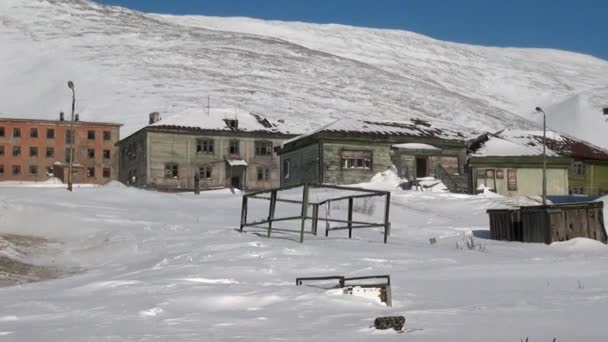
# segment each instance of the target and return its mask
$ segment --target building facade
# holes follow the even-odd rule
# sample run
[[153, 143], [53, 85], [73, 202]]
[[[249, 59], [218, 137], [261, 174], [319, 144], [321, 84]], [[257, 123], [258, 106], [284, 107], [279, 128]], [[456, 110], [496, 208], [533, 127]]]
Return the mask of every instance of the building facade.
[[279, 159], [273, 148], [292, 135], [281, 132], [267, 120], [256, 115], [243, 114], [236, 118], [232, 115], [225, 115], [221, 112], [210, 115], [197, 112], [186, 112], [161, 121], [157, 113], [151, 114], [149, 125], [120, 142], [120, 179], [123, 183], [134, 186], [173, 191], [194, 189], [197, 178], [202, 189], [212, 189], [228, 187], [251, 190], [269, 189], [280, 184], [280, 174]]
[[343, 119], [322, 128], [310, 134], [304, 135], [286, 142], [277, 150], [281, 158], [281, 185], [287, 186], [303, 183], [355, 184], [369, 181], [375, 174], [395, 166], [400, 177], [410, 179], [431, 176], [441, 178], [439, 169], [449, 175], [458, 175], [463, 172], [466, 159], [465, 138], [460, 132], [434, 127], [429, 123], [421, 120], [412, 120], [408, 122], [378, 122]]
[[116, 143], [119, 139], [119, 132], [120, 124], [110, 123], [75, 121], [73, 129], [73, 140], [69, 121], [64, 121], [62, 115], [59, 120], [18, 119], [0, 118], [0, 181], [45, 181], [52, 177], [57, 177], [67, 183], [67, 167], [70, 157], [69, 151], [70, 141], [73, 141], [74, 154], [73, 183], [104, 184], [118, 177], [118, 160]]

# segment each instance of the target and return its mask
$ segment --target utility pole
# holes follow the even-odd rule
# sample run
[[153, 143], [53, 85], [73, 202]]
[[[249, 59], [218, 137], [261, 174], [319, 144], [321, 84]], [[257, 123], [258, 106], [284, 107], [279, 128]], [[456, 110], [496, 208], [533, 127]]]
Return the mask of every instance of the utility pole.
[[540, 107], [536, 107], [536, 111], [542, 113], [543, 115], [543, 160], [542, 183], [542, 202], [543, 206], [547, 206], [546, 199], [546, 189], [547, 185], [546, 174], [546, 114], [542, 108]]
[[69, 131], [71, 133], [69, 134], [70, 138], [69, 147], [69, 155], [68, 178], [68, 182], [67, 191], [73, 191], [73, 181], [72, 177], [73, 161], [74, 155], [73, 150], [73, 146], [75, 137], [74, 132], [74, 127], [75, 105], [75, 93], [74, 84], [72, 81], [68, 81], [68, 86], [72, 91], [72, 98], [71, 119]]

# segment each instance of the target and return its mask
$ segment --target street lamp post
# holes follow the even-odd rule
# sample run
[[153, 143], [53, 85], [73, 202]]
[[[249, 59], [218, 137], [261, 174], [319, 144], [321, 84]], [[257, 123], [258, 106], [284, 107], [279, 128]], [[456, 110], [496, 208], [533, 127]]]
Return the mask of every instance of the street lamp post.
[[546, 174], [546, 114], [542, 108], [540, 107], [536, 107], [536, 111], [542, 113], [543, 115], [543, 160], [542, 183], [542, 202], [543, 206], [546, 206], [546, 189], [547, 185]]
[[71, 119], [69, 131], [70, 140], [69, 145], [69, 155], [68, 178], [68, 183], [67, 190], [72, 192], [72, 181], [73, 183], [72, 177], [73, 159], [74, 155], [73, 150], [73, 143], [75, 138], [74, 133], [75, 99], [75, 93], [74, 84], [72, 81], [68, 81], [68, 86], [72, 91], [72, 100]]

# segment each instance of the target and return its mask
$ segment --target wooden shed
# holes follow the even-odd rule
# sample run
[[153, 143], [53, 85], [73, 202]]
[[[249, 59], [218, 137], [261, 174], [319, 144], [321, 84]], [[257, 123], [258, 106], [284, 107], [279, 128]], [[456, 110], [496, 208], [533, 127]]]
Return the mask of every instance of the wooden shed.
[[490, 238], [498, 240], [545, 243], [549, 244], [557, 241], [563, 241], [579, 237], [594, 239], [608, 244], [608, 238], [604, 223], [603, 212], [603, 202], [590, 202], [588, 203], [578, 203], [543, 206], [530, 206], [517, 209], [492, 209], [487, 211], [490, 218]]

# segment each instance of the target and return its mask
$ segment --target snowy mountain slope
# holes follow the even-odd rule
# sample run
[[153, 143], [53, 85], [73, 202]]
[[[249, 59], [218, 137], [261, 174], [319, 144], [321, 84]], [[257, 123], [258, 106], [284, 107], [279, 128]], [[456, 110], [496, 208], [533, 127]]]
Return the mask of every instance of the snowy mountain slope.
[[145, 14], [117, 7], [102, 6], [86, 0], [3, 0], [0, 4], [0, 44], [7, 49], [0, 49], [0, 114], [4, 116], [34, 116], [52, 118], [61, 110], [69, 110], [70, 94], [64, 82], [73, 79], [77, 87], [77, 109], [84, 118], [124, 122], [123, 137], [145, 124], [150, 111], [173, 114], [189, 108], [205, 106], [209, 94], [212, 107], [233, 108], [262, 113], [275, 120], [284, 119], [291, 132], [299, 132], [328, 123], [339, 117], [401, 120], [413, 117], [438, 118], [479, 130], [497, 130], [506, 127], [532, 128], [522, 108], [532, 107], [538, 97], [543, 104], [558, 102], [569, 96], [601, 86], [608, 77], [608, 62], [577, 54], [547, 50], [485, 48], [442, 42], [408, 32], [357, 28], [333, 25], [266, 22], [240, 18], [175, 17]]

